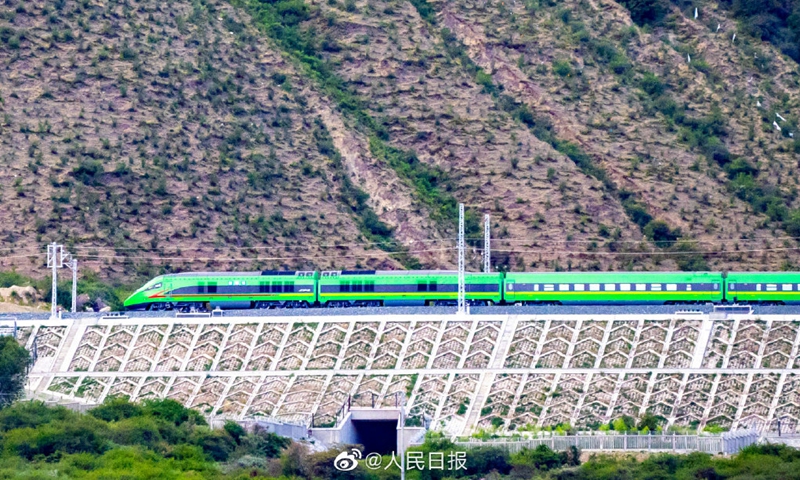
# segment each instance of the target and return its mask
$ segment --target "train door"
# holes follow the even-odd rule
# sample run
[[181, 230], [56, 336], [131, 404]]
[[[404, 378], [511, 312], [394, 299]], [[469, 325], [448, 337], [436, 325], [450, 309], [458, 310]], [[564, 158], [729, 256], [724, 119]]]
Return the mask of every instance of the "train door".
[[503, 296], [503, 300], [507, 302], [513, 302], [515, 297], [515, 284], [514, 280], [505, 280], [505, 291]]

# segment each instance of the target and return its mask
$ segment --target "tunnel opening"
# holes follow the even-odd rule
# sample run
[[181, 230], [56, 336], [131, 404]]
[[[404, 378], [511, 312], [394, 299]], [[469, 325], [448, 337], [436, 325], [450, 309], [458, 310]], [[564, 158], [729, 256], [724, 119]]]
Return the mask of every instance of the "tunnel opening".
[[355, 443], [363, 445], [364, 449], [362, 453], [365, 455], [372, 453], [377, 453], [383, 455], [388, 455], [393, 452], [397, 452], [397, 420], [371, 420], [352, 420], [352, 425], [355, 439]]

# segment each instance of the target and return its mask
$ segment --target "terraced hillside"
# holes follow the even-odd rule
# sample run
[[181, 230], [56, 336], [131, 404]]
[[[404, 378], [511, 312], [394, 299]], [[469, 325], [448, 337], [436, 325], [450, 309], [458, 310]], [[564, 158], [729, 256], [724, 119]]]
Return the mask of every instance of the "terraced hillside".
[[329, 424], [349, 396], [354, 405], [394, 406], [398, 396], [404, 397], [412, 416], [424, 413], [435, 428], [458, 436], [486, 429], [506, 433], [568, 424], [581, 428], [595, 428], [625, 415], [636, 418], [656, 416], [661, 427], [774, 429], [779, 418], [785, 431], [800, 432], [800, 329], [797, 321], [783, 315], [734, 315], [724, 318], [681, 312], [670, 314], [571, 316], [567, 315], [479, 315], [463, 318], [434, 315], [347, 316], [321, 317], [312, 323], [301, 317], [149, 318], [111, 319], [27, 320], [18, 322], [18, 340], [31, 349], [35, 343], [39, 355], [30, 375], [29, 393], [91, 404], [118, 394], [134, 399], [173, 398], [208, 415], [237, 419], [269, 417], [309, 424]]
[[[351, 268], [452, 267], [456, 203], [467, 203], [469, 236], [480, 236], [480, 215], [492, 214], [496, 266], [515, 269], [776, 269], [797, 266], [800, 223], [796, 172], [800, 138], [795, 139], [800, 79], [791, 49], [735, 22], [748, 14], [735, 5], [713, 3], [510, 0], [426, 0], [136, 1], [7, 1], [0, 23], [1, 101], [2, 208], [4, 265], [39, 274], [43, 242], [66, 241], [81, 260], [115, 277], [158, 268]], [[662, 8], [656, 16], [640, 10], [651, 3]], [[478, 248], [471, 252], [471, 268], [480, 268]]]

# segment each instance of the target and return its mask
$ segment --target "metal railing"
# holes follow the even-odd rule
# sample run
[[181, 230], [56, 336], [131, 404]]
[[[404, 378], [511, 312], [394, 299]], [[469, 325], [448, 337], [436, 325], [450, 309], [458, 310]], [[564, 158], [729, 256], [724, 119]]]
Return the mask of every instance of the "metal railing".
[[380, 395], [373, 392], [367, 392], [354, 396], [348, 395], [344, 402], [334, 414], [312, 414], [310, 427], [315, 428], [332, 428], [338, 426], [344, 419], [353, 407], [358, 408], [391, 408], [392, 403], [395, 409], [404, 405], [406, 399], [404, 394], [400, 392], [385, 396], [382, 402]]
[[16, 318], [9, 318], [3, 320], [13, 321], [13, 323], [8, 323], [0, 324], [0, 336], [13, 336], [16, 340], [18, 337], [18, 330], [17, 325]]
[[564, 450], [574, 446], [582, 450], [597, 450], [674, 451], [697, 451], [714, 454], [732, 454], [759, 441], [759, 434], [751, 429], [717, 435], [635, 434], [555, 435], [518, 441], [498, 440], [483, 441], [479, 440], [460, 441], [455, 444], [467, 448], [487, 446], [499, 447], [511, 453], [515, 453], [525, 449], [533, 449], [540, 445], [545, 445], [554, 450]]

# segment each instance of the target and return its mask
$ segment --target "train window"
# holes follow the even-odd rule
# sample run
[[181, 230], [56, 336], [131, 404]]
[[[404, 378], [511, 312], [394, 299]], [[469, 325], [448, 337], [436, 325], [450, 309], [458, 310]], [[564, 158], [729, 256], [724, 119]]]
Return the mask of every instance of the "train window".
[[661, 291], [662, 289], [662, 285], [660, 284], [651, 284], [651, 291]]
[[267, 293], [269, 290], [269, 285], [265, 282], [260, 282], [259, 285], [259, 293]]
[[569, 291], [570, 289], [570, 285], [568, 284], [559, 284], [559, 291]]
[[777, 291], [777, 284], [767, 284], [766, 289], [766, 291]]
[[669, 291], [677, 291], [677, 284], [667, 284], [666, 286], [666, 290]]
[[147, 290], [152, 290], [157, 289], [162, 287], [162, 283], [160, 282], [158, 283], [157, 283], [148, 288]]
[[646, 291], [647, 289], [647, 284], [636, 284], [635, 286], [635, 290], [638, 291]]
[[284, 292], [294, 292], [294, 282], [289, 282], [285, 283], [283, 288]]
[[369, 292], [374, 292], [375, 290], [375, 286], [374, 282], [366, 282], [364, 286], [364, 291]]
[[728, 283], [729, 289], [730, 290], [735, 290], [736, 288], [736, 284], [734, 283], [730, 283], [729, 285]]
[[428, 291], [427, 290], [427, 283], [419, 283], [418, 282], [417, 291], [422, 292]]
[[589, 286], [589, 290], [592, 291], [600, 291], [600, 284], [590, 284]]
[[271, 287], [271, 292], [274, 293], [278, 293], [282, 291], [282, 286], [280, 282], [272, 282]]
[[350, 284], [347, 282], [342, 282], [340, 285], [340, 292], [350, 292]]
[[206, 293], [206, 288], [204, 283], [200, 283], [197, 288], [197, 293]]
[[353, 288], [351, 289], [355, 292], [359, 292], [363, 291], [363, 286], [362, 282], [358, 281], [354, 281], [352, 286]]
[[792, 291], [793, 289], [793, 285], [791, 284], [783, 284], [782, 286], [782, 290], [785, 291]]
[[620, 284], [620, 290], [623, 291], [630, 291], [631, 289], [631, 284]]
[[208, 288], [208, 293], [217, 293], [217, 284], [215, 283], [209, 283]]
[[616, 284], [605, 284], [604, 286], [604, 290], [607, 291], [615, 291], [616, 289]]
[[583, 284], [575, 284], [574, 286], [574, 290], [577, 291], [584, 291], [585, 289], [585, 285]]
[[757, 284], [756, 286], [756, 290], [759, 291], [763, 290], [762, 289], [762, 284]]
[[431, 281], [429, 284], [429, 291], [437, 291], [437, 282], [435, 281]]
[[545, 284], [543, 287], [544, 291], [554, 291], [554, 287], [555, 288], [553, 284]]

